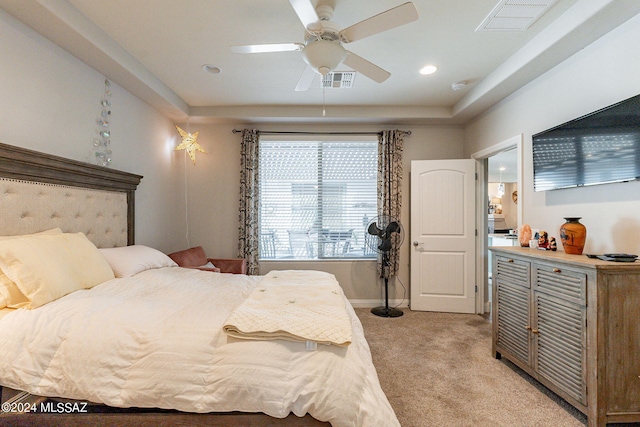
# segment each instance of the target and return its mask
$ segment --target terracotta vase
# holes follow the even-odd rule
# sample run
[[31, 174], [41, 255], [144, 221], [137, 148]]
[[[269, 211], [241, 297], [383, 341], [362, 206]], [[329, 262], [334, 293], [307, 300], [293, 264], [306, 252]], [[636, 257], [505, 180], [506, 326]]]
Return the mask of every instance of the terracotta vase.
[[568, 217], [564, 218], [566, 222], [560, 227], [560, 237], [565, 253], [572, 254], [581, 255], [585, 244], [587, 231], [585, 226], [579, 222], [580, 217]]

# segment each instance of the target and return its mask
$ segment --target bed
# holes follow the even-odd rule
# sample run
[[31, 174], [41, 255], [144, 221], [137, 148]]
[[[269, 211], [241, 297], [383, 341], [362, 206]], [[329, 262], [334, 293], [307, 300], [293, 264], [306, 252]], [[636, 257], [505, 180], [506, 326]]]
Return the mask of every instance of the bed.
[[[170, 258], [154, 249], [134, 243], [134, 192], [142, 177], [14, 147], [0, 144], [0, 189], [1, 205], [0, 236], [14, 236], [0, 241], [0, 269], [19, 286], [25, 300], [0, 309], [0, 384], [3, 388], [4, 409], [28, 409], [30, 402], [74, 402], [78, 405], [103, 405], [107, 408], [136, 410], [143, 408], [219, 417], [221, 425], [285, 425], [392, 426], [400, 425], [379, 383], [361, 324], [333, 276], [322, 272], [280, 271], [263, 277], [214, 273], [178, 267]], [[19, 417], [42, 416], [22, 413]]]

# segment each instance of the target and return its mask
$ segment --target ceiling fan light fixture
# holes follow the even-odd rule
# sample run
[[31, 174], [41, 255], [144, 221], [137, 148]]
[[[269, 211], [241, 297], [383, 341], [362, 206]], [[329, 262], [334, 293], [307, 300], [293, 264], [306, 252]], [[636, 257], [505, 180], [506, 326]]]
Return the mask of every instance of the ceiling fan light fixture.
[[334, 70], [346, 57], [346, 51], [339, 43], [330, 41], [320, 40], [315, 40], [306, 45], [302, 51], [302, 55], [305, 62], [311, 66], [315, 71], [324, 76], [329, 72]]

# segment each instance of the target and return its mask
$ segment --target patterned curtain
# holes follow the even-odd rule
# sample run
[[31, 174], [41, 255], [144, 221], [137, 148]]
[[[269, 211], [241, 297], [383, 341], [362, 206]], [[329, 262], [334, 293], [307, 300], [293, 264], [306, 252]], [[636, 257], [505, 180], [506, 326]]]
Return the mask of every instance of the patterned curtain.
[[241, 151], [239, 218], [239, 234], [238, 257], [247, 259], [247, 274], [252, 275], [259, 274], [259, 192], [259, 134], [257, 130], [244, 129], [242, 132]]
[[[378, 139], [378, 216], [389, 216], [399, 221], [401, 216], [402, 194], [402, 177], [403, 173], [402, 160], [403, 140], [406, 132], [398, 130], [385, 130], [380, 135]], [[384, 265], [381, 253], [378, 256], [377, 270], [379, 277], [386, 278], [396, 275], [399, 269], [399, 251], [394, 247], [389, 253], [389, 260], [388, 265]], [[399, 237], [398, 233], [393, 236]]]

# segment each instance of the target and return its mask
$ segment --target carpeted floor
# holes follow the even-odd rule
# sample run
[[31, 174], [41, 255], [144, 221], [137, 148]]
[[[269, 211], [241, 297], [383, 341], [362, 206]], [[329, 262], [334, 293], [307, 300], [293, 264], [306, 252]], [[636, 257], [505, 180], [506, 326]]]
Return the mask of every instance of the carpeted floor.
[[557, 427], [586, 425], [586, 417], [506, 360], [497, 360], [491, 356], [491, 325], [489, 319], [476, 315], [424, 312], [416, 312], [404, 309], [404, 316], [397, 318], [383, 318], [372, 315], [368, 309], [355, 309], [363, 324], [381, 384], [402, 426], [412, 427], [433, 426], [476, 426], [550, 426]]
[[[491, 324], [486, 318], [476, 315], [404, 311], [404, 316], [397, 318], [381, 318], [370, 313], [369, 309], [355, 309], [363, 324], [381, 384], [403, 427], [462, 427], [466, 426], [481, 427], [546, 427], [585, 426], [587, 418], [506, 360], [495, 360], [491, 354]], [[72, 426], [99, 425], [125, 427], [178, 426], [254, 426], [271, 424], [257, 423], [239, 418], [231, 423], [207, 415], [151, 412], [139, 414], [89, 414], [85, 416], [11, 417], [0, 416], [0, 426], [36, 426], [43, 425]], [[288, 420], [295, 422], [295, 415]]]

